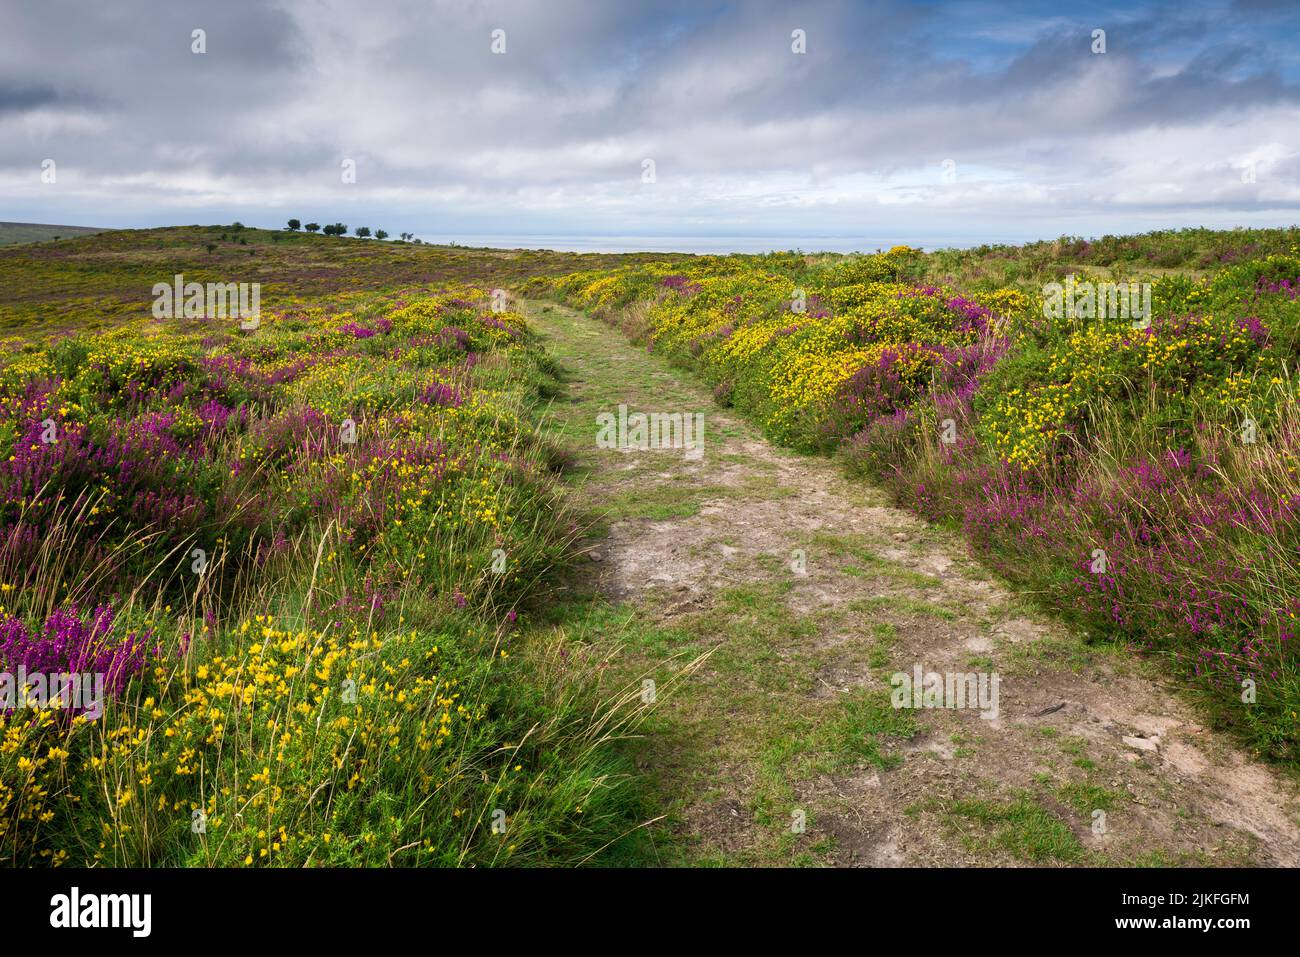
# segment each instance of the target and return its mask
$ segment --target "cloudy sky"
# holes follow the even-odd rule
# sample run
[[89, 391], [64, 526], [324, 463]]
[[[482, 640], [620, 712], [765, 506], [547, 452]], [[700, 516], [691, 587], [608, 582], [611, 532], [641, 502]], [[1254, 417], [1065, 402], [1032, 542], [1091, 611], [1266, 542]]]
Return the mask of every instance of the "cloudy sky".
[[478, 236], [660, 237], [659, 245], [708, 247], [720, 237], [758, 237], [777, 247], [870, 247], [904, 240], [929, 246], [1134, 231], [1178, 225], [1291, 225], [1300, 219], [1300, 4], [1242, 0], [1203, 3], [751, 2], [596, 0], [284, 0], [273, 2], [5, 0], [0, 33], [0, 219], [118, 227], [231, 221], [275, 227], [291, 216], [471, 242]]

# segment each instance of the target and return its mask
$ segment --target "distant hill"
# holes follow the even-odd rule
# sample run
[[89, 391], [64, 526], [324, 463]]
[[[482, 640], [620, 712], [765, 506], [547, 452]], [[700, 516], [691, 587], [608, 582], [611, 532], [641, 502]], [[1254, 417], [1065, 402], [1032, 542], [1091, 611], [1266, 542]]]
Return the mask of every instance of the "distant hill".
[[[225, 225], [164, 227], [151, 229], [110, 229], [61, 241], [0, 246], [0, 366], [3, 362], [6, 336], [18, 334], [28, 337], [67, 329], [106, 328], [151, 319], [154, 283], [172, 280], [177, 272], [203, 282], [248, 282], [261, 284], [261, 308], [271, 310], [299, 307], [302, 300], [455, 283], [507, 288], [536, 276], [693, 259], [689, 255], [668, 253], [592, 254], [530, 250], [475, 249], [251, 228], [236, 223]], [[4, 408], [0, 405], [0, 450], [4, 449]]]
[[0, 222], [0, 245], [36, 242], [78, 236], [89, 235], [107, 231], [103, 228], [28, 223]]

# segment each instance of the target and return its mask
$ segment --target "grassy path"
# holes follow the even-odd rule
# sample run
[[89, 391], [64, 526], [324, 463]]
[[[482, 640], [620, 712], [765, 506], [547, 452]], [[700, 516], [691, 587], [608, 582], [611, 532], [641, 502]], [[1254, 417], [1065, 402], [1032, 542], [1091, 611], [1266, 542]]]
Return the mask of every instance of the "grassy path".
[[[607, 326], [560, 305], [528, 301], [525, 309], [565, 371], [566, 389], [551, 411], [558, 431], [573, 440], [580, 496], [601, 519], [590, 533], [588, 561], [552, 614], [574, 636], [619, 634], [626, 648], [615, 669], [669, 675], [672, 661], [709, 651], [707, 662], [661, 702], [634, 751], [661, 819], [618, 853], [615, 863], [872, 866], [1046, 863], [1073, 864], [1300, 864], [1294, 786], [1202, 727], [1153, 672], [1120, 650], [1089, 645], [1033, 613], [969, 558], [961, 541], [890, 505], [881, 491], [843, 477], [832, 462], [776, 449], [751, 425], [715, 406], [705, 388]], [[705, 413], [705, 455], [694, 461], [678, 450], [622, 451], [596, 448], [596, 416], [624, 403], [634, 412]], [[991, 721], [973, 709], [893, 709], [888, 677], [920, 665], [924, 671], [999, 674], [999, 716]]]

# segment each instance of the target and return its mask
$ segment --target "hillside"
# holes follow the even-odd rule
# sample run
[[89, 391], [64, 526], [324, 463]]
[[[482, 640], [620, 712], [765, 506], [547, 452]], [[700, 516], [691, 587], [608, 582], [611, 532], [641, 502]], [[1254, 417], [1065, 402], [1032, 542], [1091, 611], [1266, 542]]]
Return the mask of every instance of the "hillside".
[[0, 246], [14, 244], [41, 242], [58, 239], [67, 239], [79, 236], [92, 235], [106, 231], [100, 228], [27, 223], [0, 222]]
[[590, 254], [489, 250], [333, 237], [231, 226], [187, 227], [115, 231], [49, 245], [0, 249], [0, 330], [49, 331], [61, 328], [109, 327], [149, 314], [155, 282], [171, 282], [178, 272], [191, 282], [260, 283], [262, 306], [276, 308], [314, 302], [323, 297], [396, 290], [410, 285], [436, 283], [513, 283], [533, 276], [683, 257], [642, 254]]

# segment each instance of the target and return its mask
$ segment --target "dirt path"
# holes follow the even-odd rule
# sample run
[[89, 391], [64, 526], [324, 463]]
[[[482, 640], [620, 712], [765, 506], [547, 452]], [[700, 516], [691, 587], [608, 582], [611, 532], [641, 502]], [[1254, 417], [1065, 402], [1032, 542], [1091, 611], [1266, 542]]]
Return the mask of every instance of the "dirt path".
[[[882, 491], [842, 476], [834, 463], [773, 448], [753, 426], [717, 407], [704, 388], [607, 326], [564, 307], [531, 301], [525, 307], [568, 375], [567, 391], [553, 409], [557, 425], [574, 440], [583, 495], [608, 523], [594, 531], [583, 581], [598, 601], [582, 627], [623, 636], [627, 652], [619, 667], [653, 670], [672, 655], [712, 650], [706, 665], [660, 706], [637, 755], [668, 818], [654, 829], [646, 863], [817, 864], [870, 866], [1050, 863], [1073, 864], [1300, 864], [1296, 786], [1202, 727], [1149, 666], [1108, 645], [1089, 645], [1028, 610], [972, 560], [961, 541], [890, 505]], [[632, 412], [705, 413], [705, 454], [694, 461], [678, 450], [622, 451], [596, 448], [596, 416], [625, 403]], [[976, 709], [892, 708], [890, 675], [926, 671], [999, 675], [998, 718], [991, 720]]]

